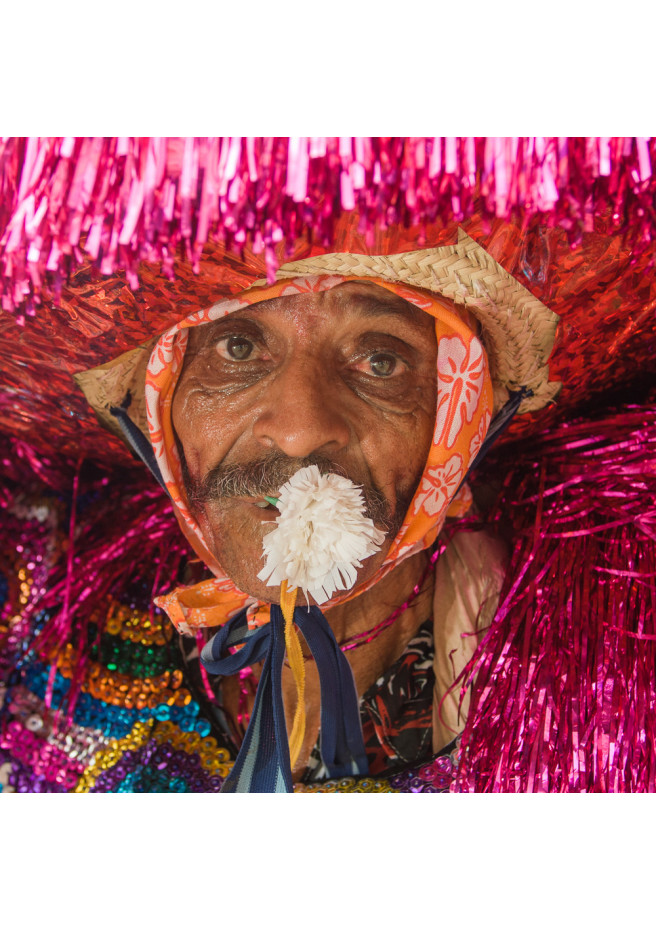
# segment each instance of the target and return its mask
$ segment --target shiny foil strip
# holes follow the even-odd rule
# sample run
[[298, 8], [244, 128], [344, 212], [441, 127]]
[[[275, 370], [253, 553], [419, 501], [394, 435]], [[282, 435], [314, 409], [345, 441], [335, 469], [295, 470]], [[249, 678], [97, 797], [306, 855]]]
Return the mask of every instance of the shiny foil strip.
[[335, 222], [341, 214], [356, 213], [360, 232], [371, 249], [379, 231], [393, 226], [417, 227], [415, 238], [420, 248], [427, 226], [437, 223], [444, 226], [479, 214], [485, 221], [518, 218], [523, 225], [536, 215], [566, 231], [573, 246], [602, 219], [611, 234], [630, 235], [637, 250], [651, 244], [656, 223], [653, 212], [655, 140], [650, 138], [482, 137], [383, 138], [335, 137], [90, 138], [32, 137], [0, 140], [0, 304], [5, 311], [33, 314], [41, 301], [44, 286], [58, 298], [69, 275], [87, 258], [102, 275], [124, 270], [130, 288], [139, 287], [139, 262], [160, 262], [163, 276], [172, 276], [178, 255], [185, 254], [198, 272], [204, 246], [211, 238], [237, 256], [246, 247], [262, 257], [270, 277], [280, 261], [279, 244], [289, 253], [301, 238], [328, 251], [335, 238]]
[[656, 407], [633, 407], [592, 420], [575, 420], [540, 435], [514, 452], [511, 468], [501, 452], [485, 468], [503, 477], [504, 487], [497, 500], [494, 519], [500, 527], [507, 522], [514, 542], [505, 590], [495, 618], [459, 684], [472, 686], [470, 715], [462, 739], [462, 761], [454, 786], [459, 791], [653, 791], [656, 774], [656, 503]]

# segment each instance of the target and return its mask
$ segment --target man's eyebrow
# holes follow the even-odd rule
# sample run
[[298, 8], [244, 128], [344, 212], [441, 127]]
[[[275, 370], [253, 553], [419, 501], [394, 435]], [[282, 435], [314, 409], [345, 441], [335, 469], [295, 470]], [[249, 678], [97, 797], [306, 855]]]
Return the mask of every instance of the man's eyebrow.
[[228, 330], [240, 326], [245, 330], [256, 326], [255, 322], [246, 318], [232, 314], [227, 314], [217, 319], [207, 322], [189, 329], [189, 337], [188, 350], [197, 350], [203, 346], [214, 338], [214, 333], [219, 332], [224, 329]]
[[[407, 325], [419, 331], [425, 328], [425, 312], [408, 301], [391, 293], [388, 299], [386, 290], [381, 295], [345, 289], [339, 293], [338, 301], [342, 308], [350, 308], [354, 313], [371, 318], [382, 318], [386, 317], [402, 321]], [[240, 325], [245, 330], [251, 327], [257, 327], [257, 317], [260, 310], [269, 309], [282, 298], [259, 302], [242, 308], [245, 313], [252, 316], [241, 316], [239, 311], [235, 314], [230, 314], [192, 329], [190, 337], [189, 350], [196, 351], [213, 339], [214, 333]]]

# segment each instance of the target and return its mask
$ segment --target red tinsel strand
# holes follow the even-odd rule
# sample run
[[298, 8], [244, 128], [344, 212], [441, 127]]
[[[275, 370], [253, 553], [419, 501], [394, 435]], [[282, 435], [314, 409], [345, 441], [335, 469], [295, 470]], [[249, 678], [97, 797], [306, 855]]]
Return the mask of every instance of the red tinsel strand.
[[[462, 738], [462, 761], [456, 787], [470, 791], [649, 791], [656, 781], [656, 688], [653, 675], [656, 664], [656, 560], [654, 496], [656, 492], [656, 408], [633, 408], [598, 420], [565, 424], [519, 449], [497, 506], [497, 519], [504, 514], [512, 521], [515, 544], [498, 613], [460, 681], [464, 684], [474, 681], [469, 718]], [[502, 460], [487, 464], [488, 470], [503, 467]], [[545, 474], [544, 492], [540, 492], [540, 472]]]
[[346, 652], [372, 641], [378, 637], [383, 631], [395, 623], [421, 592], [430, 575], [434, 572], [436, 564], [447, 545], [446, 537], [454, 534], [455, 527], [451, 527], [438, 544], [428, 559], [425, 569], [413, 589], [409, 598], [398, 607], [386, 618], [370, 629], [354, 635], [338, 645], [342, 652]]
[[[214, 703], [216, 699], [210, 683], [208, 674], [202, 662], [200, 662], [198, 668], [199, 666], [200, 675], [205, 694], [210, 703]], [[202, 650], [206, 642], [206, 639], [201, 631], [196, 631], [195, 636], [199, 655]]]
[[0, 300], [4, 310], [33, 312], [46, 284], [54, 293], [86, 254], [103, 275], [125, 270], [130, 288], [138, 288], [138, 263], [160, 261], [164, 275], [172, 275], [174, 255], [189, 256], [196, 272], [204, 245], [211, 239], [238, 255], [245, 246], [265, 255], [270, 276], [278, 265], [276, 246], [283, 242], [289, 252], [300, 237], [330, 249], [335, 219], [345, 212], [360, 216], [360, 233], [372, 244], [375, 231], [397, 224], [407, 228], [440, 222], [443, 226], [478, 213], [486, 220], [519, 218], [525, 224], [535, 215], [569, 230], [574, 246], [599, 218], [611, 217], [611, 230], [631, 236], [637, 254], [653, 240], [656, 227], [652, 165], [656, 152], [655, 139], [566, 138], [350, 138], [62, 138], [6, 139], [0, 149]]

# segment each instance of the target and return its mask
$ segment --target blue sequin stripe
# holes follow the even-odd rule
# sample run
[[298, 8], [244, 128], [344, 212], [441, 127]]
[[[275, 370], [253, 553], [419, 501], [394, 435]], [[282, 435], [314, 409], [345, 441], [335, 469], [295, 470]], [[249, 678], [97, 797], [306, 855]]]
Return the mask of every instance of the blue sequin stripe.
[[[118, 739], [122, 738], [130, 732], [136, 722], [145, 722], [152, 719], [160, 721], [170, 720], [185, 732], [195, 731], [202, 737], [209, 736], [211, 729], [209, 722], [203, 718], [199, 718], [200, 708], [197, 702], [193, 701], [183, 707], [171, 706], [163, 702], [154, 708], [132, 709], [111, 705], [85, 692], [81, 692], [77, 699], [73, 714], [73, 722], [79, 726], [100, 730], [107, 736]], [[42, 700], [45, 696], [49, 671], [49, 667], [41, 663], [34, 663], [23, 672], [25, 684]], [[70, 681], [57, 671], [55, 677], [53, 692], [53, 707], [59, 706], [70, 687]]]

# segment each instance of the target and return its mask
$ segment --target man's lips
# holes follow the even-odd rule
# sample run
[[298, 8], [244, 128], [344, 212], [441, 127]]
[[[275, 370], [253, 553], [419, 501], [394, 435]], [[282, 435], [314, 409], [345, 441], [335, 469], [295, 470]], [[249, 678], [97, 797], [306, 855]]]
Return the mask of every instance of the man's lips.
[[244, 505], [250, 509], [259, 520], [266, 522], [270, 522], [275, 520], [279, 514], [279, 510], [263, 498], [239, 497], [235, 497], [231, 499], [232, 504], [237, 506]]
[[268, 522], [275, 521], [280, 511], [273, 505], [266, 501], [252, 501], [251, 504], [256, 508], [259, 518]]
[[265, 500], [256, 500], [252, 501], [256, 506], [264, 510], [265, 509], [278, 510], [269, 500], [263, 499]]

